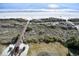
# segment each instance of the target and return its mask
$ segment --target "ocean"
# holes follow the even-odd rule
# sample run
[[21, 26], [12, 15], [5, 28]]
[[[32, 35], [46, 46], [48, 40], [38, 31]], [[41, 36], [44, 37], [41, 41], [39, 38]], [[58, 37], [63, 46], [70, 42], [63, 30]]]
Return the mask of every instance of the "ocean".
[[28, 18], [26, 17], [30, 18], [31, 16], [32, 19], [45, 18], [51, 17], [62, 18], [66, 18], [64, 19], [71, 18], [79, 18], [79, 14], [74, 12], [0, 12], [0, 18]]

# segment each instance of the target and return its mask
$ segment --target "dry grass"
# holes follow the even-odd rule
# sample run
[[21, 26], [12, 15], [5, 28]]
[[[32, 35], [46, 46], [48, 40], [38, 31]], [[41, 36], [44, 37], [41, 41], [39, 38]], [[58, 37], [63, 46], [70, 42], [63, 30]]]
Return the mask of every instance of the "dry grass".
[[0, 56], [2, 52], [2, 51], [7, 47], [3, 45], [0, 45]]
[[[40, 53], [41, 53], [45, 52], [50, 54], [51, 55], [57, 55], [64, 56], [68, 54], [68, 49], [64, 47], [64, 46], [57, 42], [53, 43], [48, 43], [50, 44], [43, 43], [37, 44], [39, 43], [34, 43], [30, 44], [30, 48], [28, 54], [28, 55], [33, 56], [35, 56], [39, 54]], [[61, 51], [61, 49], [62, 49], [62, 50]]]

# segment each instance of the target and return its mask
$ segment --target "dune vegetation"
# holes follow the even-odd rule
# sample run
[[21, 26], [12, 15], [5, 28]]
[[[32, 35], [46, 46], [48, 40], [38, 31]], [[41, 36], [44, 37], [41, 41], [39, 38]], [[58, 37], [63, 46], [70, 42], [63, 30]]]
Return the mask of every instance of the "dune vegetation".
[[[28, 54], [29, 55], [39, 55], [37, 56], [41, 55], [45, 56], [43, 55], [49, 55], [51, 56], [55, 55], [53, 56], [57, 55], [61, 56], [74, 55], [79, 55], [79, 51], [78, 53], [79, 47], [79, 35], [78, 37], [79, 33], [77, 29], [76, 28], [76, 27], [69, 23], [67, 23], [65, 19], [54, 18], [50, 17], [51, 18], [38, 19], [34, 19], [30, 21], [30, 24], [29, 24], [24, 37], [24, 43], [26, 44], [28, 43], [30, 47]], [[20, 35], [24, 26], [27, 21], [24, 21], [26, 20], [20, 18], [14, 19], [15, 18], [12, 18], [8, 19], [0, 19], [0, 55], [3, 49], [1, 48], [4, 48], [10, 44], [12, 39], [18, 35], [19, 33]], [[75, 24], [78, 24], [78, 21], [73, 22], [75, 20], [73, 19], [67, 19]]]

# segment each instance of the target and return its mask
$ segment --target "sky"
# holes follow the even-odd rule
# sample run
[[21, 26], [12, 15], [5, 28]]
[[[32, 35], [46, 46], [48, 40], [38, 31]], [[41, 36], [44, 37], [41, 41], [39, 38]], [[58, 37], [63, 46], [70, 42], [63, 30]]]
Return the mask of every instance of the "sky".
[[[19, 11], [19, 10], [31, 10], [31, 11], [79, 11], [79, 3], [0, 3], [0, 9], [2, 11], [3, 8], [6, 12], [7, 10], [12, 11], [13, 10], [13, 11], [17, 11], [18, 10]], [[8, 9], [6, 10], [6, 9]], [[11, 9], [13, 9], [11, 10]], [[10, 10], [9, 10], [10, 9]]]
[[[11, 16], [17, 16], [15, 17], [20, 16], [27, 16], [25, 15], [29, 16], [33, 16], [31, 17], [35, 16], [34, 17], [40, 16], [38, 17], [44, 17], [53, 16], [60, 17], [61, 16], [65, 18], [68, 17], [79, 17], [79, 3], [0, 3], [0, 14], [1, 12], [0, 17], [4, 16], [8, 16], [6, 15]], [[15, 13], [16, 14], [12, 13], [3, 13], [5, 12], [9, 12], [10, 11], [22, 11], [25, 13], [17, 13], [19, 14]], [[33, 12], [38, 12], [36, 14]], [[27, 13], [24, 12], [27, 11]], [[32, 13], [30, 12], [33, 11]], [[29, 10], [29, 14], [28, 12]], [[39, 12], [41, 13], [38, 13]]]

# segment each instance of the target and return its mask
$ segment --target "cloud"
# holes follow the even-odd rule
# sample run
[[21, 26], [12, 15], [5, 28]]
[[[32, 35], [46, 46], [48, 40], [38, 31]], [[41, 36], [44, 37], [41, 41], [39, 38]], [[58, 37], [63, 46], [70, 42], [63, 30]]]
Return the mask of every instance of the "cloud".
[[73, 9], [59, 9], [62, 11], [74, 11], [72, 12], [76, 11], [79, 11], [79, 10]]
[[75, 9], [69, 7], [69, 5], [65, 7], [67, 8], [63, 8], [62, 5], [58, 4], [48, 4], [48, 8], [50, 9], [41, 9], [44, 11], [48, 11], [52, 12], [50, 11], [58, 12], [56, 11], [68, 12], [79, 12], [79, 10]]
[[64, 12], [79, 12], [79, 10], [73, 9], [40, 9], [40, 11], [45, 11], [49, 12], [47, 11], [52, 12], [56, 12], [58, 11], [61, 12], [59, 11]]
[[79, 12], [79, 10], [73, 9], [0, 9], [0, 11], [4, 11], [2, 12], [7, 11], [5, 12], [10, 11], [25, 11], [29, 12], [27, 11], [31, 12], [32, 11], [37, 12], [41, 11], [39, 12], [57, 12], [57, 11], [61, 12], [59, 11], [64, 12]]
[[48, 7], [51, 8], [59, 8], [60, 6], [56, 4], [48, 4]]

